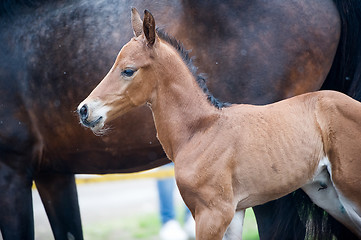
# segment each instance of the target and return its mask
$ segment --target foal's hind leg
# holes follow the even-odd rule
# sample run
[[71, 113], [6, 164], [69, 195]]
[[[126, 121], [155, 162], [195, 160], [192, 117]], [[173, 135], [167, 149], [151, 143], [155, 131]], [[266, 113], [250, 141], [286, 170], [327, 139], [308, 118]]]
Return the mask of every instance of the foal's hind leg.
[[74, 175], [72, 174], [60, 174], [51, 173], [47, 174], [40, 174], [36, 176], [35, 181], [38, 190], [48, 216], [55, 239], [83, 239], [80, 213]]
[[[0, 228], [2, 236], [4, 240], [29, 240], [34, 239], [34, 226], [32, 206], [32, 195], [31, 191], [32, 179], [27, 174], [29, 173], [25, 170], [15, 170], [6, 164], [0, 158]], [[0, 157], [4, 157], [3, 152], [0, 151]], [[15, 162], [17, 159], [11, 159]]]

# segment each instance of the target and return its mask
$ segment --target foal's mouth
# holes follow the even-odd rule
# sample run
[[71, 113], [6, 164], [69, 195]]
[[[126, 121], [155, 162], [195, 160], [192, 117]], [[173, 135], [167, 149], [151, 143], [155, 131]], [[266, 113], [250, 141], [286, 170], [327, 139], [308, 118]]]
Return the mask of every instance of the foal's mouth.
[[82, 119], [81, 117], [81, 122], [85, 127], [92, 128], [96, 127], [102, 119], [104, 117], [100, 116], [97, 120], [91, 121], [90, 122], [86, 119]]

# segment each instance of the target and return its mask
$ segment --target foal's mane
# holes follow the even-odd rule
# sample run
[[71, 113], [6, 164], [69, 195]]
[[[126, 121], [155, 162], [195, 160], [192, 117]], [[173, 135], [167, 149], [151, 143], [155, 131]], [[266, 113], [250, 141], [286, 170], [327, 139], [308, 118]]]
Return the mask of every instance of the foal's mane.
[[161, 29], [157, 29], [157, 33], [160, 38], [161, 39], [165, 41], [175, 48], [179, 54], [182, 58], [184, 62], [195, 78], [199, 86], [203, 91], [206, 95], [209, 102], [214, 106], [219, 109], [230, 106], [231, 104], [226, 102], [222, 102], [213, 96], [210, 92], [206, 84], [206, 76], [203, 74], [198, 74], [197, 72], [198, 68], [193, 64], [193, 58], [189, 56], [190, 51], [186, 50], [181, 42], [169, 35], [164, 31]]

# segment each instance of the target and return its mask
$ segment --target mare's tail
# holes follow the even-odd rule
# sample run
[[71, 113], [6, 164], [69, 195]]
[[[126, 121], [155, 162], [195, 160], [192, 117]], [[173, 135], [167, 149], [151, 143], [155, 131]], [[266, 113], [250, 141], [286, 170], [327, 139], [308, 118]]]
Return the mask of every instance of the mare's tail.
[[[361, 0], [333, 0], [340, 14], [341, 26], [341, 35], [337, 51], [330, 71], [321, 89], [329, 89], [342, 92], [361, 102]], [[301, 189], [284, 197], [275, 206], [277, 214], [274, 218], [273, 227], [273, 235], [270, 239], [284, 239], [285, 233], [289, 229], [295, 234], [292, 239], [351, 239], [358, 239], [353, 233], [320, 208], [314, 205], [307, 195]], [[296, 209], [289, 207], [291, 205], [296, 206]]]
[[272, 230], [270, 230], [269, 234], [263, 236], [260, 232], [261, 239], [269, 239], [276, 240], [280, 239], [291, 240], [354, 240], [358, 239], [354, 234], [322, 209], [315, 205], [301, 189], [300, 189], [284, 197], [273, 202], [273, 209], [275, 214], [272, 220]]

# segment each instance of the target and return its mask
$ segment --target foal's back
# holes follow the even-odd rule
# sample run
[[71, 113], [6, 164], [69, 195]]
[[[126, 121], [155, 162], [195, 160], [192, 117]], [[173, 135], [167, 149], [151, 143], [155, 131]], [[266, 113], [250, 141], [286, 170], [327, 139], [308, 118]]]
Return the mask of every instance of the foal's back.
[[[237, 187], [240, 195], [246, 189], [251, 189], [262, 194], [254, 199], [250, 198], [243, 202], [245, 206], [249, 205], [257, 204], [277, 198], [294, 190], [309, 182], [315, 174], [321, 159], [328, 156], [332, 166], [332, 176], [336, 186], [349, 199], [355, 202], [360, 202], [361, 194], [355, 195], [355, 191], [360, 193], [360, 186], [361, 160], [357, 157], [361, 155], [361, 104], [342, 93], [331, 91], [322, 91], [318, 92], [305, 94], [265, 106], [235, 105], [223, 111], [224, 121], [221, 125], [226, 133], [221, 136], [230, 136], [226, 141], [235, 151], [234, 156], [239, 156], [236, 161], [238, 165], [234, 168], [233, 177], [243, 185]], [[263, 179], [263, 184], [259, 184], [259, 179]]]

